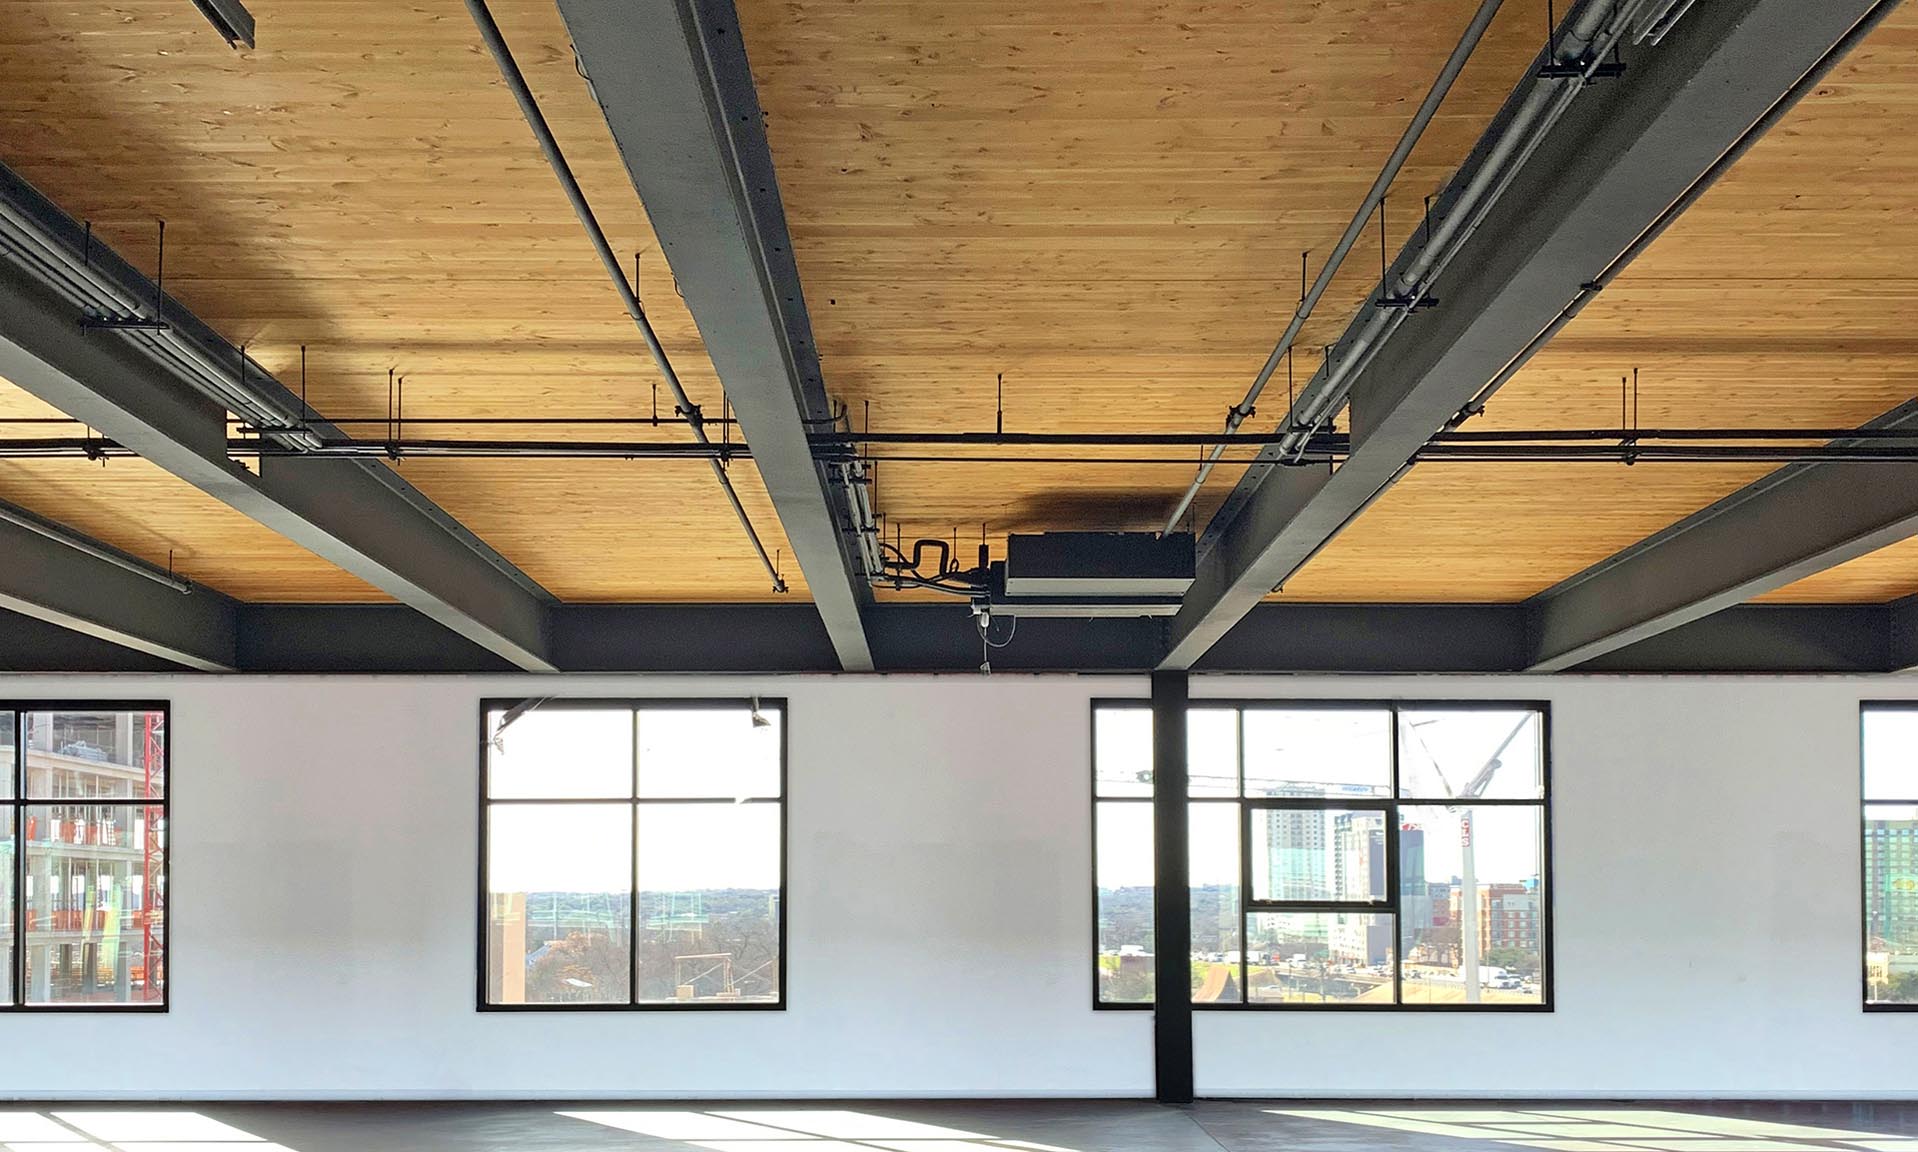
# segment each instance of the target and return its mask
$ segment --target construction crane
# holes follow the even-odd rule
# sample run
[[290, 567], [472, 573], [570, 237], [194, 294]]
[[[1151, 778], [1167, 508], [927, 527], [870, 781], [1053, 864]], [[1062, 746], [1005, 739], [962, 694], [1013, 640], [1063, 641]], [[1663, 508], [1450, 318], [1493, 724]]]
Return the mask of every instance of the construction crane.
[[1503, 764], [1502, 756], [1533, 718], [1529, 713], [1523, 716], [1463, 787], [1453, 789], [1437, 757], [1419, 729], [1438, 720], [1413, 721], [1409, 725], [1446, 792], [1447, 808], [1458, 816], [1460, 829], [1461, 867], [1459, 900], [1461, 974], [1464, 982], [1466, 1003], [1480, 1003], [1481, 991], [1476, 870], [1470, 804], [1484, 795]]

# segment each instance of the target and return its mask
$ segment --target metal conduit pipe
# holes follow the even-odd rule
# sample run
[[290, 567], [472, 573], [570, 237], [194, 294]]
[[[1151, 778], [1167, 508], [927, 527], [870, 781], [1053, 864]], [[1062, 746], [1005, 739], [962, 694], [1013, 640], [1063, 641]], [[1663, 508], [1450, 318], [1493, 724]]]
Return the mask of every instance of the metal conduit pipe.
[[[1500, 8], [1504, 0], [1483, 0], [1458, 42], [1321, 269], [1302, 298], [1289, 323], [1242, 400], [1229, 411], [1224, 427], [1228, 434], [1236, 431], [1252, 412], [1263, 391], [1376, 210]], [[1204, 484], [1222, 453], [1214, 451], [1200, 467], [1197, 475], [1166, 521], [1165, 532], [1175, 531], [1177, 523]]]
[[[623, 302], [674, 397], [676, 412], [684, 418], [696, 442], [710, 444], [700, 411], [686, 393], [619, 262], [577, 182], [484, 0], [466, 0], [466, 5], [538, 143]], [[783, 592], [787, 588], [764, 544], [754, 528], [720, 459], [709, 459], [710, 467], [740, 524], [774, 584], [775, 591]]]
[[1900, 0], [1881, 0], [1807, 72], [1709, 168], [1622, 253], [1586, 284], [1551, 324], [1523, 348], [1452, 421], [1452, 427], [1483, 412], [1487, 401], [1501, 388], [1600, 293], [1667, 231], [1671, 224], [1701, 198], [1735, 164], [1829, 74], [1831, 70], [1896, 9]]
[[[263, 381], [270, 376], [261, 366], [240, 357], [224, 365], [216, 363], [196, 340], [176, 328], [148, 330], [130, 328], [122, 333], [132, 344], [209, 397], [298, 446], [316, 446], [319, 438], [303, 427], [307, 416], [259, 390], [246, 388], [239, 376], [248, 369]], [[37, 222], [0, 200], [0, 247], [30, 269], [30, 274], [70, 302], [78, 311], [134, 317], [152, 308], [157, 300], [137, 298], [99, 271], [83, 265], [45, 236]]]
[[[1597, 36], [1606, 7], [1594, 1], [1575, 11], [1546, 57], [1551, 64], [1586, 64], [1583, 73], [1572, 77], [1539, 77], [1463, 186], [1454, 194], [1449, 187], [1439, 198], [1440, 223], [1391, 278], [1392, 295], [1415, 301], [1422, 298], [1459, 248], [1470, 237], [1591, 76], [1609, 47], [1624, 33], [1642, 0], [1622, 0], [1610, 8], [1613, 19], [1606, 38]], [[1351, 380], [1369, 364], [1377, 349], [1414, 309], [1373, 307], [1346, 355], [1335, 363], [1328, 360], [1301, 394], [1288, 422], [1304, 435], [1316, 430], [1342, 406]]]
[[0, 504], [0, 520], [52, 540], [69, 548], [184, 594], [194, 590], [191, 583], [118, 552], [101, 546], [58, 525], [10, 505]]
[[[1624, 34], [1645, 0], [1621, 0], [1608, 6], [1594, 0], [1575, 10], [1542, 59], [1546, 64], [1583, 67], [1573, 75], [1539, 75], [1477, 161], [1463, 185], [1443, 189], [1436, 210], [1442, 222], [1422, 244], [1416, 232], [1396, 263], [1403, 266], [1390, 275], [1391, 296], [1417, 303], [1483, 221], [1502, 194], [1602, 63], [1604, 56]], [[1335, 362], [1328, 357], [1300, 392], [1282, 427], [1290, 433], [1275, 455], [1295, 454], [1342, 408], [1352, 383], [1412, 311], [1412, 306], [1382, 307], [1386, 289], [1382, 286], [1355, 334], [1346, 345], [1348, 352]], [[1199, 543], [1202, 556], [1230, 516], [1216, 516]], [[1273, 463], [1264, 459], [1252, 467]]]

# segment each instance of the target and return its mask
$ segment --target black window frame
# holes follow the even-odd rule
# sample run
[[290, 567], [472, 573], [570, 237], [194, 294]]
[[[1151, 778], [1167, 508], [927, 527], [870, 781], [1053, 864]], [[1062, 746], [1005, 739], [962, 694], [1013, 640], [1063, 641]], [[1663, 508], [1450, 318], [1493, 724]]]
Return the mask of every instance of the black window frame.
[[[622, 697], [482, 698], [478, 715], [477, 928], [476, 1007], [482, 1013], [619, 1012], [727, 1012], [784, 1011], [788, 1008], [789, 836], [789, 774], [790, 712], [787, 698], [770, 696], [714, 697]], [[628, 804], [633, 824], [629, 937], [633, 947], [628, 1003], [493, 1003], [488, 1001], [489, 857], [489, 809], [493, 803], [555, 805], [580, 804]], [[639, 814], [646, 807], [717, 803], [778, 804], [779, 864], [777, 943], [778, 998], [774, 1001], [665, 1003], [640, 1001], [637, 981]], [[623, 707], [634, 711], [634, 788], [632, 797], [521, 798], [489, 796], [488, 713], [528, 705], [544, 710], [598, 710]], [[779, 791], [778, 798], [698, 797], [640, 797], [637, 722], [639, 711], [681, 711], [742, 710], [755, 708], [762, 713], [777, 712], [780, 718]]]
[[1869, 862], [1865, 844], [1869, 834], [1869, 809], [1875, 805], [1910, 805], [1918, 808], [1918, 798], [1882, 798], [1867, 796], [1865, 788], [1865, 753], [1864, 730], [1865, 717], [1872, 712], [1918, 712], [1918, 700], [1867, 700], [1860, 702], [1858, 780], [1859, 792], [1858, 887], [1860, 936], [1859, 971], [1862, 1010], [1871, 1013], [1895, 1013], [1918, 1012], [1918, 1002], [1874, 1001], [1871, 997], [1869, 966], [1871, 931], [1869, 900]]
[[[173, 852], [171, 795], [173, 788], [173, 732], [170, 701], [158, 700], [0, 698], [0, 713], [13, 715], [15, 764], [12, 796], [0, 800], [0, 811], [10, 812], [13, 818], [13, 958], [8, 1003], [0, 1004], [0, 1014], [165, 1014], [169, 1012], [172, 981], [171, 929], [173, 900], [170, 871]], [[61, 804], [62, 799], [30, 797], [26, 785], [26, 713], [58, 713], [62, 712], [157, 712], [162, 714], [165, 736], [161, 749], [161, 794], [158, 799], [130, 797], [118, 802], [106, 797], [94, 806], [158, 809], [165, 826], [166, 841], [161, 855], [157, 886], [161, 926], [160, 951], [164, 976], [158, 999], [123, 1002], [27, 1003], [27, 965], [26, 811], [31, 807]], [[155, 892], [142, 892], [145, 900], [155, 900]]]
[[[1193, 1001], [1193, 1011], [1328, 1012], [1552, 1013], [1556, 1008], [1556, 965], [1554, 935], [1556, 895], [1553, 874], [1552, 718], [1550, 701], [1535, 699], [1193, 697], [1188, 702], [1188, 713], [1208, 709], [1236, 709], [1238, 716], [1237, 772], [1232, 795], [1187, 794], [1188, 808], [1205, 804], [1239, 804], [1239, 914], [1241, 929], [1239, 976], [1241, 1001]], [[1539, 715], [1540, 798], [1478, 798], [1469, 806], [1535, 808], [1540, 813], [1540, 905], [1537, 911], [1542, 973], [1538, 1003], [1403, 1003], [1401, 892], [1399, 870], [1400, 808], [1442, 805], [1443, 801], [1400, 796], [1400, 712], [1423, 710], [1478, 711], [1532, 711]], [[1272, 913], [1373, 913], [1393, 917], [1393, 1002], [1382, 1004], [1339, 1002], [1253, 1002], [1247, 994], [1248, 963], [1244, 927], [1250, 915]], [[1384, 810], [1387, 814], [1387, 900], [1379, 902], [1341, 901], [1256, 901], [1252, 900], [1250, 817], [1252, 809], [1292, 809]], [[1383, 711], [1390, 713], [1390, 775], [1385, 796], [1249, 797], [1244, 790], [1245, 749], [1244, 712], [1248, 710]], [[1101, 803], [1152, 804], [1152, 795], [1100, 797], [1097, 758], [1097, 715], [1102, 708], [1149, 710], [1150, 699], [1138, 697], [1093, 697], [1089, 711], [1092, 874], [1092, 995], [1094, 1011], [1152, 1011], [1154, 1001], [1108, 1002], [1101, 1000], [1098, 974], [1099, 942], [1098, 810]]]

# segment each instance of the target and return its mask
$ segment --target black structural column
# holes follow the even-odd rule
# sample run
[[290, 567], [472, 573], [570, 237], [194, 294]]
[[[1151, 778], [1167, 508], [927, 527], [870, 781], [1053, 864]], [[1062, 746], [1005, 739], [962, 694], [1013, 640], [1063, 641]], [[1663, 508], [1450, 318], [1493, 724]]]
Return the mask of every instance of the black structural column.
[[1164, 1103], [1187, 1103], [1193, 1101], [1194, 1087], [1190, 972], [1189, 823], [1187, 725], [1188, 675], [1181, 671], [1153, 672], [1151, 683], [1154, 752], [1153, 801], [1155, 873], [1155, 1027], [1154, 1031], [1156, 1098]]

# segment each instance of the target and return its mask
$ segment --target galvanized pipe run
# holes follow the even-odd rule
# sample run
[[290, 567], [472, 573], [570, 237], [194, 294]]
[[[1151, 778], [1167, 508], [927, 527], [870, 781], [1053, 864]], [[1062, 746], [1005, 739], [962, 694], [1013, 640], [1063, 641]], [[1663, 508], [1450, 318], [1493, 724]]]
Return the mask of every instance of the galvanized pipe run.
[[[1415, 460], [1500, 461], [1737, 461], [1788, 463], [1807, 460], [1911, 463], [1918, 460], [1918, 432], [1887, 429], [1838, 430], [1830, 443], [1810, 443], [1812, 430], [1791, 430], [1770, 435], [1716, 434], [1709, 430], [1590, 429], [1507, 434], [1442, 432], [1435, 435], [1415, 454]], [[744, 444], [567, 440], [549, 441], [440, 440], [332, 441], [312, 450], [253, 438], [228, 441], [230, 455], [406, 459], [415, 457], [521, 459], [747, 459], [751, 453]], [[987, 463], [1105, 465], [1156, 464], [1191, 466], [1190, 456], [1162, 457], [964, 453], [884, 454], [857, 451], [853, 445], [828, 445], [817, 457], [823, 462], [852, 465], [895, 460], [962, 465]], [[0, 459], [121, 459], [137, 455], [119, 443], [100, 439], [34, 438], [0, 441]], [[1342, 459], [1352, 450], [1348, 435], [1321, 432], [1308, 439], [1297, 454], [1271, 466], [1320, 465]], [[1059, 441], [1066, 446], [1152, 446], [1154, 442], [1080, 437]], [[1005, 446], [1030, 445], [1032, 441], [1016, 440]]]
[[[554, 137], [484, 0], [466, 0], [466, 5], [536, 139], [628, 312], [641, 334], [654, 361], [673, 394], [676, 412], [684, 419], [698, 444], [710, 444], [701, 412], [686, 393], [636, 295]], [[786, 592], [786, 585], [741, 502], [720, 457], [708, 458], [713, 474], [778, 592]]]
[[1655, 242], [1682, 215], [1808, 94], [1816, 89], [1833, 68], [1896, 9], [1900, 0], [1881, 0], [1807, 72], [1708, 169], [1623, 252], [1582, 288], [1553, 321], [1506, 365], [1453, 420], [1453, 426], [1483, 412], [1487, 401], [1498, 391], [1598, 295]]
[[[1429, 293], [1432, 284], [1485, 218], [1505, 190], [1602, 63], [1604, 56], [1624, 34], [1644, 0], [1620, 0], [1610, 5], [1592, 0], [1575, 10], [1540, 59], [1554, 70], [1536, 77], [1480, 155], [1468, 160], [1472, 171], [1461, 186], [1444, 188], [1435, 212], [1440, 223], [1421, 239], [1416, 233], [1362, 318], [1353, 322], [1357, 330], [1326, 359], [1298, 395], [1281, 427], [1293, 436], [1279, 451], [1293, 453], [1342, 408], [1351, 384], [1413, 310], [1412, 306], [1385, 306], [1387, 296], [1415, 304]], [[1200, 549], [1223, 527], [1224, 519], [1216, 516]], [[1196, 482], [1181, 502], [1180, 513], [1199, 490]]]
[[[1225, 426], [1226, 433], [1235, 432], [1254, 410], [1257, 400], [1286, 355], [1389, 189], [1502, 5], [1503, 0], [1483, 0], [1458, 42], [1321, 269], [1304, 294], [1289, 323], [1242, 400], [1229, 411]], [[1198, 474], [1167, 520], [1164, 531], [1172, 532], [1222, 456], [1216, 450], [1199, 468]]]

